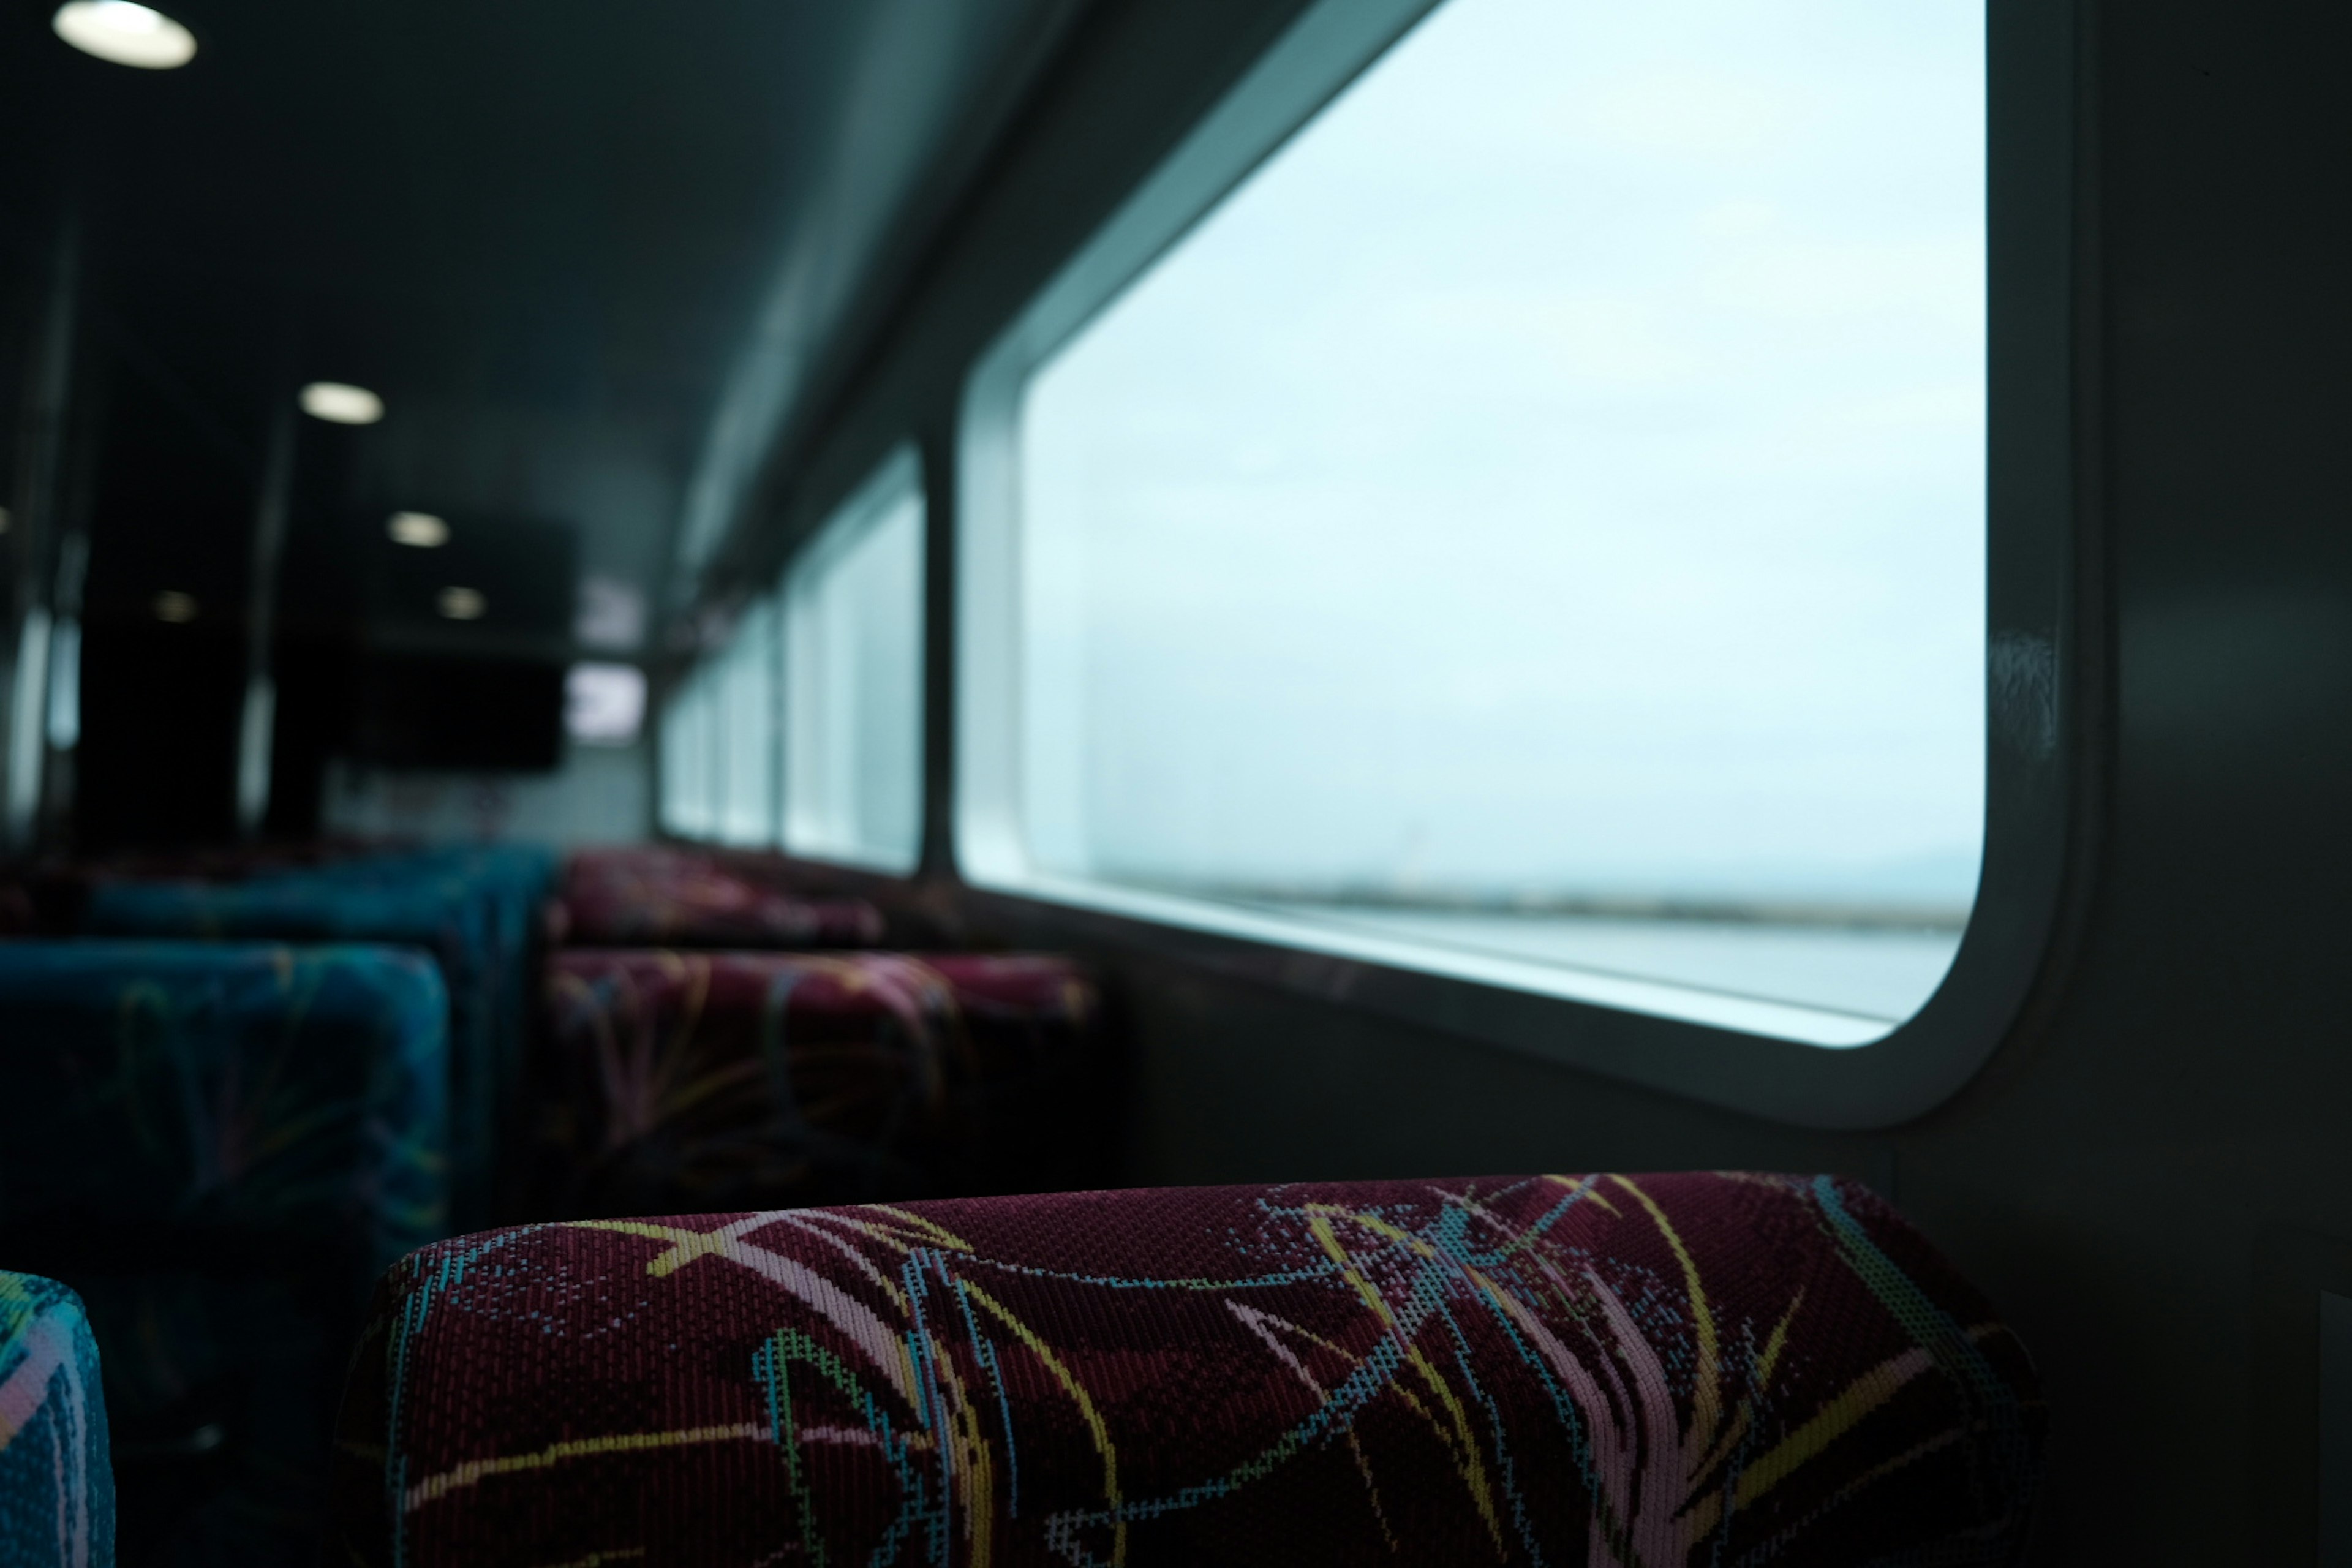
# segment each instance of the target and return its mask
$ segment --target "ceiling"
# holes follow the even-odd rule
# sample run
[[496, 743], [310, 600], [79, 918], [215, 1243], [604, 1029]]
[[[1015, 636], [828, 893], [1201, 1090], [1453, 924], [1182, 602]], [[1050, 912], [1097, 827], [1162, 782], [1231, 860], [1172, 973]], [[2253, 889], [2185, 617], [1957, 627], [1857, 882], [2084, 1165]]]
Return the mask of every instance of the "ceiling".
[[[172, 422], [173, 439], [124, 462], [154, 466], [131, 520], [99, 531], [90, 574], [132, 595], [212, 565], [226, 594], [244, 571], [250, 514], [216, 498], [262, 471], [273, 414], [305, 380], [353, 381], [383, 395], [383, 422], [351, 432], [299, 421], [312, 482], [297, 490], [296, 536], [403, 509], [572, 526], [583, 574], [631, 584], [657, 609], [691, 599], [699, 564], [740, 525], [763, 463], [856, 353], [854, 331], [906, 278], [1069, 16], [1076, 0], [695, 0], [690, 5], [584, 0], [165, 0], [201, 42], [195, 62], [176, 72], [137, 71], [81, 57], [50, 35], [44, 4], [0, 11], [0, 230], [19, 299], [17, 350], [67, 215], [79, 234], [84, 362], [105, 367], [76, 392], [112, 418]], [[181, 488], [171, 464], [207, 470]], [[175, 512], [173, 495], [215, 497]]]

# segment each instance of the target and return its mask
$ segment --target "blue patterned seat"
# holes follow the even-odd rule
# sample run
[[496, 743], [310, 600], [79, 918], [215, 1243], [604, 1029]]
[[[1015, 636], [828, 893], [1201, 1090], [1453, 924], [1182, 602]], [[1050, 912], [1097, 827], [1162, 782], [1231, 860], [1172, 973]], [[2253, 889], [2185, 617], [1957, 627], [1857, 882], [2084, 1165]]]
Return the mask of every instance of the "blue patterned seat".
[[80, 1294], [102, 1352], [128, 1563], [308, 1563], [314, 1547], [332, 1396], [368, 1277], [446, 1227], [446, 994], [432, 958], [404, 948], [68, 940], [0, 943], [0, 1258], [61, 1279]]
[[13, 1568], [113, 1568], [115, 1509], [106, 1413], [100, 1392], [99, 1352], [81, 1303], [70, 1288], [37, 1276], [0, 1272], [0, 1560]]
[[500, 1131], [512, 1120], [530, 998], [538, 915], [554, 871], [552, 854], [527, 847], [487, 847], [420, 850], [261, 871], [241, 881], [100, 879], [89, 890], [80, 929], [96, 935], [376, 942], [421, 946], [439, 963], [449, 996], [452, 1203], [464, 1224], [483, 1223], [493, 1206]]
[[[521, 843], [428, 847], [334, 861], [297, 872], [268, 871], [258, 880], [281, 881], [299, 876], [314, 887], [427, 888], [471, 906], [464, 923], [468, 946], [455, 958], [436, 948], [453, 993], [452, 1043], [468, 1060], [456, 1064], [467, 1081], [452, 1085], [453, 1217], [466, 1224], [478, 1223], [498, 1200], [505, 1144], [516, 1125], [524, 1050], [537, 993], [544, 913], [560, 862], [552, 849]], [[397, 933], [351, 931], [342, 934], [352, 940], [397, 941]], [[302, 932], [254, 931], [247, 934], [299, 937]], [[455, 998], [461, 978], [467, 993], [462, 1006]]]

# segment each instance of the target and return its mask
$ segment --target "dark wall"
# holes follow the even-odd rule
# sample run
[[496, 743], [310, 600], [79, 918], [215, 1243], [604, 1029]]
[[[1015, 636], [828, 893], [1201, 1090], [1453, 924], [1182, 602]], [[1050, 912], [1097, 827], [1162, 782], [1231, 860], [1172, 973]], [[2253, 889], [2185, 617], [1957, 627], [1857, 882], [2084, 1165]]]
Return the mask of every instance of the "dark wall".
[[349, 750], [355, 759], [389, 767], [549, 771], [562, 761], [565, 665], [522, 659], [456, 658], [428, 655], [373, 653], [361, 661], [355, 688]]
[[[246, 618], [255, 479], [247, 458], [200, 400], [119, 337], [93, 333], [92, 375], [84, 412], [92, 431], [89, 452], [89, 565], [84, 595], [80, 694], [81, 740], [73, 765], [74, 837], [86, 849], [225, 840], [235, 833], [236, 748], [246, 679]], [[168, 622], [156, 615], [157, 595], [179, 594], [193, 603], [193, 619]]]
[[[179, 336], [100, 310], [88, 329], [76, 468], [85, 475], [89, 570], [82, 601], [81, 737], [70, 765], [70, 841], [83, 852], [221, 842], [236, 837], [237, 757], [247, 676], [253, 538], [261, 500], [266, 397], [250, 388], [199, 383], [181, 368], [218, 363]], [[577, 554], [573, 531], [559, 524], [458, 513], [452, 542], [436, 551], [404, 548], [386, 539], [382, 513], [349, 500], [356, 431], [307, 418], [292, 423], [285, 505], [291, 523], [278, 584], [271, 664], [276, 698], [267, 832], [299, 838], [319, 830], [328, 761], [336, 754], [392, 767], [551, 770], [561, 761], [562, 698]], [[436, 607], [440, 589], [456, 584], [487, 596], [481, 619], [454, 627]], [[158, 595], [182, 595], [179, 621], [158, 616]]]
[[[1875, 1133], [1822, 1134], [1769, 1123], [1098, 942], [1091, 927], [962, 893], [948, 873], [950, 552], [934, 563], [931, 898], [987, 933], [1092, 947], [1121, 986], [1139, 1044], [1130, 1178], [1164, 1183], [1506, 1171], [1738, 1166], [1853, 1172], [1883, 1185], [2005, 1308], [2042, 1362], [2054, 1404], [2054, 1452], [2034, 1562], [2213, 1564], [2309, 1562], [2315, 1447], [2305, 1310], [2316, 1298], [2306, 1236], [2352, 1239], [2352, 515], [2347, 515], [2351, 132], [2339, 78], [2352, 18], [2318, 0], [2133, 0], [2083, 8], [2078, 527], [2112, 605], [2112, 682], [2082, 720], [2105, 781], [2081, 833], [2073, 939], [2031, 1013], [1969, 1089], [1915, 1124]], [[954, 401], [972, 354], [1294, 7], [1237, 0], [1138, 0], [1096, 9], [1023, 135], [900, 312], [898, 328], [775, 510], [779, 538], [804, 526], [904, 433], [928, 440], [938, 542], [951, 541]]]

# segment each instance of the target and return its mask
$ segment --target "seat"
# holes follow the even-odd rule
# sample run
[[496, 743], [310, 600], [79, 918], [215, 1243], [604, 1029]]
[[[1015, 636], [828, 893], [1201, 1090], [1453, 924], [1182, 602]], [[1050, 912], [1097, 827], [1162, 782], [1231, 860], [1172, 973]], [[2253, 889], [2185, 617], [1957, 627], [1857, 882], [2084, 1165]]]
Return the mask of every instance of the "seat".
[[2032, 1361], [1992, 1309], [1890, 1207], [1856, 1184], [1824, 1175], [1585, 1175], [1103, 1192], [568, 1224], [465, 1236], [406, 1258], [380, 1286], [343, 1409], [335, 1504], [342, 1547], [354, 1563], [561, 1563], [974, 1564], [1748, 1563], [2008, 1563], [2017, 1552], [2042, 1463], [2044, 1410]]
[[0, 1270], [0, 1557], [12, 1568], [113, 1568], [115, 1507], [106, 1409], [101, 1394], [99, 1352], [81, 1303], [71, 1289], [53, 1279]]
[[551, 955], [545, 1039], [534, 1077], [541, 1111], [534, 1212], [551, 1217], [656, 1213], [972, 1193], [1066, 1184], [1091, 1173], [1106, 1117], [1087, 1115], [1098, 1071], [1097, 990], [1070, 961], [1048, 955], [736, 952], [570, 948]]
[[372, 1279], [398, 1257], [447, 1232], [446, 994], [436, 965], [423, 952], [377, 946], [82, 941], [0, 942], [0, 1258], [64, 1281], [81, 1296], [101, 1352], [121, 1507], [124, 1563], [310, 1563], [320, 1528], [332, 1402]]
[[95, 879], [79, 900], [79, 930], [99, 935], [397, 942], [427, 950], [440, 965], [449, 998], [452, 1191], [459, 1222], [478, 1226], [494, 1217], [501, 1133], [517, 1117], [516, 1095], [541, 933], [541, 910], [552, 878], [553, 856], [530, 847], [483, 847], [378, 854], [307, 865], [265, 867], [238, 880]]
[[885, 940], [886, 921], [878, 908], [860, 899], [814, 897], [785, 887], [777, 879], [754, 876], [740, 863], [713, 854], [658, 847], [611, 847], [576, 850], [565, 864], [556, 920], [565, 943], [586, 947], [662, 947], [832, 949], [872, 947]]

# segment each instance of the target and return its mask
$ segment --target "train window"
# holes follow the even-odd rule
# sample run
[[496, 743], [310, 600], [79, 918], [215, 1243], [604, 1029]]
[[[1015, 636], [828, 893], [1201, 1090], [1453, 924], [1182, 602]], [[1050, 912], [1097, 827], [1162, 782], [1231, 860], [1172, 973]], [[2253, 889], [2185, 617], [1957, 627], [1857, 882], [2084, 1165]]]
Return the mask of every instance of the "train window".
[[[981, 363], [968, 396], [963, 464], [960, 855], [979, 883], [1198, 927], [1835, 1047], [1880, 1039], [1923, 1006], [1949, 969], [1976, 896], [1987, 816], [1987, 67], [1983, 0], [1800, 0], [1764, 8], [1720, 0], [1450, 0], [1364, 42], [1364, 10], [1325, 5], [1045, 292]], [[1284, 72], [1351, 46], [1372, 62], [1255, 166], [1215, 147], [1259, 135]]]
[[688, 671], [666, 700], [661, 712], [658, 751], [660, 785], [658, 809], [660, 826], [667, 833], [688, 838], [711, 838], [718, 832], [720, 778], [717, 764], [718, 715], [715, 710], [715, 670], [706, 662]]
[[717, 807], [717, 837], [727, 844], [763, 847], [775, 841], [777, 772], [777, 613], [772, 601], [761, 600], [742, 615], [715, 668], [720, 799]]
[[795, 854], [892, 871], [913, 870], [920, 853], [922, 770], [922, 634], [925, 512], [919, 460], [912, 447], [903, 447], [828, 519], [788, 569], [783, 590], [786, 779], [783, 842]]

